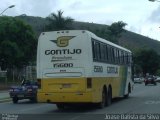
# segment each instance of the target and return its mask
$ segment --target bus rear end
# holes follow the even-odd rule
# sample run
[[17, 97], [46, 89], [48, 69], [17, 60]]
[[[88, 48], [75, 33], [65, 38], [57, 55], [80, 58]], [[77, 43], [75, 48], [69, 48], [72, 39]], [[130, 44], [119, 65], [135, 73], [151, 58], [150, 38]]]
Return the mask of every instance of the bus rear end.
[[87, 43], [89, 38], [88, 34], [84, 31], [56, 31], [52, 32], [45, 32], [40, 35], [38, 43], [37, 58], [37, 79], [39, 83], [39, 88], [37, 96], [38, 98], [38, 102], [44, 102], [55, 103], [59, 105], [59, 103], [77, 103], [92, 102], [92, 95], [90, 91], [91, 85], [91, 79], [87, 77], [85, 77], [91, 73], [84, 68], [90, 69], [92, 69], [88, 67], [91, 66], [87, 59], [88, 59], [90, 55], [87, 51], [91, 51], [91, 47], [89, 43]]

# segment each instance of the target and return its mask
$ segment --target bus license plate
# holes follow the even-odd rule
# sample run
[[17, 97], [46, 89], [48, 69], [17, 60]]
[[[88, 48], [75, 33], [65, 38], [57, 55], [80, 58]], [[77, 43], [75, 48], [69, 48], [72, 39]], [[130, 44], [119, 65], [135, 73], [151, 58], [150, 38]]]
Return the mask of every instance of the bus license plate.
[[70, 88], [71, 86], [71, 84], [62, 84], [62, 87], [65, 88]]

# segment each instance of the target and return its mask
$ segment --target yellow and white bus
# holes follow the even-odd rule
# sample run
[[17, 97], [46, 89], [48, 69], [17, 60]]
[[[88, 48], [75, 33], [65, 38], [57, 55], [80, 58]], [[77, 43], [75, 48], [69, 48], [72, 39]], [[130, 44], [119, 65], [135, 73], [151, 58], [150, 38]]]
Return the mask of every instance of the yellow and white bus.
[[63, 31], [57, 31], [45, 32], [41, 33], [38, 41], [37, 58], [37, 78], [39, 85], [37, 96], [38, 102], [55, 103], [58, 108], [63, 108], [66, 104], [75, 103], [97, 103], [101, 109], [102, 108], [111, 103], [112, 98], [125, 96], [128, 97], [129, 93], [131, 93], [133, 85], [132, 78], [132, 71], [131, 67], [132, 59], [132, 55], [131, 51], [122, 47], [112, 43], [104, 39], [98, 37], [94, 34], [88, 31], [84, 30], [65, 30]]

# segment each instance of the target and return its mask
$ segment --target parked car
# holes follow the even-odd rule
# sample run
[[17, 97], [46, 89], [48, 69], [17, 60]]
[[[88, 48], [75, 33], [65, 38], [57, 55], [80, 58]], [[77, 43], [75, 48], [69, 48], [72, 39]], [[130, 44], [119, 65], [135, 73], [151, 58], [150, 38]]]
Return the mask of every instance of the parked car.
[[143, 78], [138, 77], [134, 77], [134, 83], [142, 83], [144, 81]]
[[13, 103], [17, 103], [19, 99], [20, 100], [25, 99], [29, 99], [34, 102], [38, 101], [37, 100], [37, 91], [38, 87], [37, 82], [31, 81], [23, 81], [21, 85], [19, 86], [12, 86], [9, 91], [9, 94], [12, 99]]
[[157, 79], [153, 76], [151, 75], [146, 77], [144, 83], [145, 81], [145, 85], [152, 84], [157, 85], [156, 80]]
[[160, 77], [158, 75], [156, 78], [156, 82], [160, 82]]

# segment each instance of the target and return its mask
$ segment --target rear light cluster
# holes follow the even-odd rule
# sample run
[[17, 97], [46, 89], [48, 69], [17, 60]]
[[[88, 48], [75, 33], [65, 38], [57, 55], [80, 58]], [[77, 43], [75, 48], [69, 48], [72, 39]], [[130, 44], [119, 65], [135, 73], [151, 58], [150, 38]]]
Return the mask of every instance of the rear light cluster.
[[38, 90], [39, 89], [41, 89], [41, 79], [37, 79]]
[[92, 78], [87, 78], [87, 88], [92, 88]]

